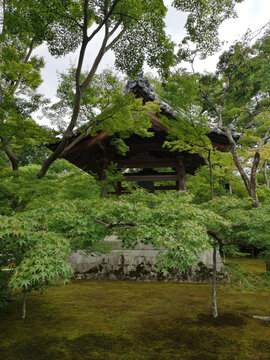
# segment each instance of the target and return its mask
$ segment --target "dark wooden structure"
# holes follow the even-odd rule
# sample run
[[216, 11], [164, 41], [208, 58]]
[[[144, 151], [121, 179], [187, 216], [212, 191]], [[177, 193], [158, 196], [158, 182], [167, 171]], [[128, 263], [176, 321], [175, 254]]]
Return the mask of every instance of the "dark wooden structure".
[[[100, 180], [105, 178], [104, 170], [108, 167], [111, 162], [116, 163], [119, 169], [136, 169], [137, 173], [125, 171], [124, 181], [130, 181], [135, 182], [144, 187], [149, 187], [150, 191], [159, 190], [185, 190], [186, 173], [193, 174], [198, 167], [204, 165], [204, 161], [202, 157], [197, 154], [193, 154], [186, 151], [180, 152], [172, 152], [162, 146], [167, 136], [167, 129], [159, 120], [158, 115], [152, 115], [152, 125], [151, 130], [154, 136], [147, 138], [143, 138], [135, 134], [124, 140], [129, 149], [125, 156], [120, 155], [112, 144], [112, 140], [116, 137], [110, 137], [103, 131], [93, 137], [89, 136], [82, 139], [64, 154], [63, 158], [85, 171], [98, 174]], [[153, 92], [147, 79], [145, 79], [139, 74], [136, 80], [129, 80], [126, 87], [126, 93], [133, 92], [135, 96], [143, 98], [143, 102], [156, 100], [156, 96]], [[208, 136], [211, 140], [213, 145], [221, 151], [229, 151], [229, 143], [226, 135], [214, 127]], [[167, 104], [161, 103], [161, 111], [163, 115], [173, 119], [173, 113]], [[161, 185], [157, 186], [154, 182], [167, 182], [172, 180], [175, 185]], [[115, 190], [117, 194], [121, 194], [122, 190], [121, 183], [118, 183]], [[163, 168], [170, 168], [171, 172], [159, 172]], [[50, 149], [54, 150], [58, 144], [48, 146]], [[75, 139], [77, 135], [74, 135], [71, 141]]]

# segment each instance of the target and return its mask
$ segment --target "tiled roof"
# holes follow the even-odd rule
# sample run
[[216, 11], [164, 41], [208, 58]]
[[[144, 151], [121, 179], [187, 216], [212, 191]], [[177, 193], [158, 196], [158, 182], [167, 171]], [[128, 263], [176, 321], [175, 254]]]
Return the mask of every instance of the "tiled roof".
[[125, 94], [131, 93], [136, 87], [140, 87], [142, 91], [146, 94], [149, 101], [159, 100], [159, 102], [163, 111], [171, 116], [173, 116], [173, 112], [169, 106], [169, 105], [162, 101], [158, 98], [157, 94], [155, 94], [152, 88], [148, 79], [143, 77], [143, 73], [139, 73], [136, 78], [137, 79], [129, 79], [127, 82], [125, 89]]
[[[143, 77], [143, 72], [142, 72], [137, 75], [136, 79], [129, 79], [127, 82], [125, 89], [125, 94], [127, 94], [132, 93], [138, 86], [145, 93], [149, 101], [151, 101], [158, 100], [161, 106], [161, 109], [167, 114], [171, 116], [175, 115], [174, 114], [172, 110], [167, 103], [166, 103], [159, 99], [156, 93], [154, 92], [148, 79]], [[225, 132], [221, 131], [218, 127], [216, 123], [210, 123], [211, 134], [212, 133], [214, 133], [218, 135], [222, 135], [226, 136]], [[230, 125], [231, 131], [233, 133], [233, 137], [238, 140], [241, 136], [242, 135], [238, 133], [234, 133], [235, 129], [233, 125]]]

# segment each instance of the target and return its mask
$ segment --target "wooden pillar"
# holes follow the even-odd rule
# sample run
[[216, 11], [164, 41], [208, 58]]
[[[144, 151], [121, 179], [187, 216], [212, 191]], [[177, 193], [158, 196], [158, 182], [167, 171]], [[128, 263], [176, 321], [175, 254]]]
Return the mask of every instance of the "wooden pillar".
[[176, 168], [176, 174], [178, 178], [178, 180], [176, 182], [176, 186], [178, 191], [182, 190], [186, 190], [186, 177], [185, 168], [182, 159], [178, 159], [178, 164]]
[[108, 193], [108, 191], [106, 181], [106, 175], [105, 171], [108, 167], [109, 162], [108, 159], [104, 158], [101, 158], [99, 162], [99, 173], [98, 171], [100, 182], [101, 188], [100, 192], [100, 196], [102, 197], [106, 197]]
[[115, 188], [116, 195], [119, 195], [117, 196], [121, 195], [122, 188], [121, 183], [121, 181], [118, 181]]

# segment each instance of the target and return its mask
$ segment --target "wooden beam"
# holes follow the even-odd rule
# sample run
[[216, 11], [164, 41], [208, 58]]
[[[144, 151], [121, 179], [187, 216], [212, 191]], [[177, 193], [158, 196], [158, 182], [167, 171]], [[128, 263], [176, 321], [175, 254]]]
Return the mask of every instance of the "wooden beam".
[[101, 131], [100, 133], [93, 137], [88, 137], [84, 139], [83, 139], [78, 143], [75, 145], [62, 156], [60, 156], [61, 159], [61, 157], [69, 159], [68, 158], [68, 156], [71, 154], [82, 151], [87, 150], [102, 140], [108, 137], [105, 131]]
[[[157, 142], [141, 143], [137, 142], [137, 143], [130, 142], [132, 143], [127, 144], [129, 147], [129, 151], [163, 151], [163, 153], [165, 149], [162, 146], [162, 142], [158, 143]], [[167, 150], [168, 152], [170, 151], [168, 150]]]
[[138, 174], [126, 175], [123, 180], [124, 181], [139, 181], [143, 182], [160, 181], [175, 181], [179, 178], [178, 177], [177, 175], [172, 173], [171, 175], [167, 174], [163, 174], [145, 175], [136, 175]]
[[146, 114], [150, 116], [152, 116], [151, 122], [152, 122], [153, 127], [157, 130], [166, 132], [168, 131], [168, 127], [167, 127], [161, 123], [160, 118], [158, 115], [150, 113], [151, 112], [146, 111]]
[[118, 168], [157, 168], [170, 167], [175, 168], [178, 164], [177, 160], [173, 158], [164, 158], [158, 159], [148, 158], [145, 158], [141, 159], [124, 159], [114, 160], [118, 163]]

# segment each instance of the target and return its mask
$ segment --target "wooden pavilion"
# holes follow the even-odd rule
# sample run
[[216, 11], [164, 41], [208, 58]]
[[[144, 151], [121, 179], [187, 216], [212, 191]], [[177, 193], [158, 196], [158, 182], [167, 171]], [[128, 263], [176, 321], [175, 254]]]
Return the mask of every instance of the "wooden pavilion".
[[[62, 157], [84, 171], [98, 174], [99, 179], [105, 179], [105, 171], [111, 162], [116, 163], [119, 170], [130, 169], [137, 170], [137, 173], [125, 171], [123, 181], [131, 181], [136, 183], [151, 190], [185, 190], [186, 186], [186, 173], [194, 174], [195, 170], [199, 167], [205, 164], [204, 160], [200, 155], [184, 151], [180, 152], [178, 151], [172, 152], [162, 146], [167, 136], [167, 129], [160, 121], [159, 116], [153, 114], [151, 121], [152, 125], [150, 130], [154, 135], [149, 138], [144, 138], [135, 134], [124, 140], [129, 150], [124, 156], [119, 154], [116, 148], [112, 143], [114, 136], [109, 136], [103, 131], [99, 132], [95, 137], [87, 136], [82, 139], [70, 149], [64, 153]], [[156, 100], [157, 97], [151, 88], [149, 81], [140, 74], [135, 80], [131, 79], [127, 83], [125, 90], [126, 93], [133, 92], [136, 97], [142, 98], [144, 102]], [[216, 127], [212, 129], [208, 135], [214, 147], [223, 152], [229, 151], [229, 142], [226, 135]], [[160, 102], [161, 106], [161, 113], [169, 118], [173, 119], [173, 113], [167, 104]], [[161, 185], [157, 186], [154, 182], [167, 182], [172, 180], [175, 185]], [[115, 190], [116, 194], [121, 194], [123, 189], [119, 181]], [[172, 168], [171, 172], [161, 172], [156, 170], [163, 168]], [[48, 145], [51, 150], [55, 150], [58, 144]], [[80, 135], [78, 134], [72, 137], [71, 142]], [[235, 133], [234, 137], [237, 139], [241, 136]]]

